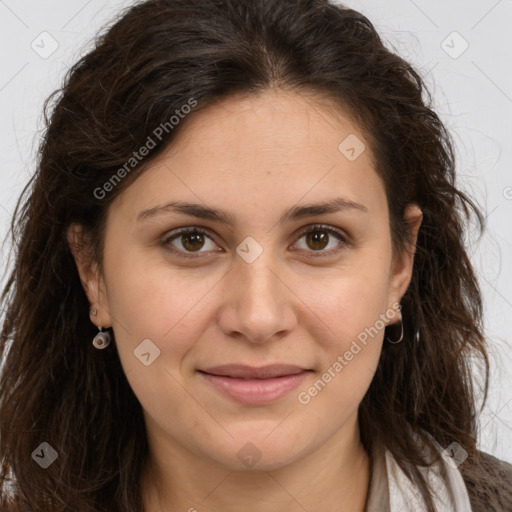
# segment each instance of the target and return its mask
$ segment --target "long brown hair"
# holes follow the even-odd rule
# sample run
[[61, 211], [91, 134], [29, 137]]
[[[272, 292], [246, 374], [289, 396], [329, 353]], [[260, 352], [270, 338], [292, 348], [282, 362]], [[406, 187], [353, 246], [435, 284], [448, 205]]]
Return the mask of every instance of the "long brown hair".
[[[326, 95], [355, 117], [366, 136], [387, 192], [394, 251], [404, 250], [408, 232], [402, 218], [406, 204], [417, 203], [423, 211], [411, 284], [402, 300], [404, 341], [395, 345], [385, 343], [375, 376], [359, 408], [362, 441], [369, 452], [376, 442], [390, 450], [410, 479], [418, 485], [431, 512], [435, 512], [427, 484], [416, 466], [429, 464], [412, 439], [415, 432], [432, 449], [430, 435], [444, 447], [455, 441], [469, 453], [460, 471], [481, 480], [477, 446], [477, 415], [471, 361], [481, 361], [486, 405], [489, 365], [482, 328], [482, 305], [478, 283], [464, 247], [464, 231], [474, 215], [481, 233], [484, 219], [473, 201], [455, 187], [455, 163], [451, 137], [431, 107], [432, 101], [421, 77], [408, 62], [386, 49], [371, 22], [359, 12], [321, 0], [149, 0], [132, 6], [98, 36], [95, 47], [69, 70], [62, 88], [54, 92], [45, 105], [46, 130], [39, 149], [36, 172], [19, 198], [11, 228], [15, 261], [2, 294], [5, 316], [0, 343], [0, 356], [6, 361], [0, 381], [1, 511], [142, 511], [140, 475], [148, 450], [141, 406], [126, 380], [114, 343], [101, 353], [90, 344], [97, 331], [89, 319], [89, 307], [65, 234], [72, 221], [82, 225], [93, 244], [95, 260], [101, 264], [105, 218], [110, 204], [172, 141], [187, 120], [163, 131], [148, 155], [105, 194], [96, 192], [133, 157], [149, 136], [194, 97], [198, 109], [234, 93], [253, 93], [273, 87]], [[31, 455], [45, 441], [59, 454], [56, 462], [42, 470]]]

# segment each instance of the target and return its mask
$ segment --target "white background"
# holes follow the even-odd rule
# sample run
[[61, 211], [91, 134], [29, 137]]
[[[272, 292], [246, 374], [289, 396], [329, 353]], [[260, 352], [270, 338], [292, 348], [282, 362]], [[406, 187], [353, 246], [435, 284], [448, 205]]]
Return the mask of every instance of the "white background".
[[[372, 21], [389, 46], [414, 64], [434, 94], [434, 107], [454, 136], [457, 148], [459, 185], [482, 205], [487, 217], [487, 232], [479, 242], [471, 245], [472, 260], [477, 270], [485, 302], [485, 321], [491, 361], [490, 397], [480, 419], [479, 448], [512, 463], [512, 259], [512, 91], [512, 0], [469, 1], [367, 0], [350, 1], [345, 4], [362, 12]], [[76, 0], [0, 0], [0, 144], [2, 163], [0, 170], [0, 235], [3, 241], [17, 197], [34, 169], [35, 152], [42, 126], [42, 105], [45, 98], [58, 87], [65, 72], [89, 46], [97, 30], [132, 1]], [[58, 46], [52, 54], [40, 56], [31, 45], [41, 53], [52, 50], [53, 39]], [[2, 253], [1, 273], [5, 271], [6, 248]]]

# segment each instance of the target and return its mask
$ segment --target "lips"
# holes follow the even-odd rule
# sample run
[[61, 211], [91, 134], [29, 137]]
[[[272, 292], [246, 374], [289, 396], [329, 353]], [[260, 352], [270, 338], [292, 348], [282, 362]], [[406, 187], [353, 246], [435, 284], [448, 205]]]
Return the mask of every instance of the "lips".
[[222, 365], [199, 371], [212, 375], [228, 377], [239, 379], [267, 379], [298, 374], [307, 370], [295, 365], [280, 364], [270, 365], [261, 368], [244, 365], [238, 365], [230, 364], [228, 365]]
[[259, 406], [266, 405], [286, 396], [304, 381], [312, 371], [295, 365], [277, 364], [258, 368], [245, 365], [226, 365], [213, 367], [198, 371], [199, 374], [209, 386], [224, 396], [244, 405]]

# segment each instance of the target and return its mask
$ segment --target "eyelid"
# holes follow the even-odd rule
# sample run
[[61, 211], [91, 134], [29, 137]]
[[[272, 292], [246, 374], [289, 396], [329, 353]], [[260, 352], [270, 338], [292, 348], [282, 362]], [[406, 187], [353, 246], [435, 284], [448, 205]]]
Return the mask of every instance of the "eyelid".
[[206, 254], [206, 251], [195, 253], [200, 255], [195, 257], [194, 253], [179, 250], [173, 247], [169, 247], [170, 242], [175, 239], [179, 238], [180, 235], [195, 232], [202, 234], [206, 236], [214, 241], [209, 229], [198, 226], [189, 226], [172, 230], [163, 236], [161, 243], [168, 251], [180, 257], [191, 259], [198, 259], [202, 257], [201, 254]]
[[[334, 235], [339, 238], [341, 247], [324, 251], [323, 250], [315, 251], [311, 250], [306, 252], [310, 253], [311, 257], [327, 257], [336, 255], [346, 247], [352, 245], [348, 235], [338, 228], [329, 225], [316, 223], [302, 227], [295, 236], [297, 240], [294, 244], [303, 236], [311, 231], [322, 230]], [[169, 248], [168, 244], [175, 239], [184, 234], [196, 232], [205, 235], [216, 243], [209, 229], [200, 226], [193, 225], [172, 230], [163, 236], [161, 243], [168, 250], [179, 257], [191, 259], [198, 259], [202, 258], [201, 254], [207, 254], [211, 251], [200, 251], [196, 253], [183, 251], [173, 247]]]
[[329, 225], [316, 223], [311, 225], [305, 226], [301, 228], [296, 236], [298, 240], [305, 234], [309, 233], [311, 231], [325, 231], [329, 233], [329, 235], [333, 234], [340, 239], [340, 244], [336, 248], [325, 251], [324, 250], [314, 251], [312, 250], [306, 251], [310, 255], [307, 257], [323, 257], [328, 258], [336, 255], [349, 246], [351, 246], [351, 242], [349, 236], [340, 229]]

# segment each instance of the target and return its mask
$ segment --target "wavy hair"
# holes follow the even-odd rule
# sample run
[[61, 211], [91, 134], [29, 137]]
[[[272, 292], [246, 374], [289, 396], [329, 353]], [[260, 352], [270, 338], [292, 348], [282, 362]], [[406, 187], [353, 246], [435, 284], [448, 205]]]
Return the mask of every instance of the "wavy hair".
[[[11, 226], [14, 258], [2, 296], [5, 318], [0, 337], [0, 356], [5, 363], [0, 380], [0, 505], [3, 512], [39, 511], [142, 512], [140, 476], [148, 451], [141, 406], [126, 380], [114, 342], [100, 357], [90, 342], [97, 331], [89, 319], [89, 306], [65, 234], [73, 221], [84, 227], [101, 269], [106, 214], [110, 204], [175, 138], [187, 120], [165, 133], [150, 154], [103, 198], [96, 193], [141, 147], [156, 127], [168, 121], [191, 97], [197, 101], [197, 110], [236, 93], [255, 94], [270, 88], [312, 92], [327, 97], [353, 116], [367, 138], [387, 194], [394, 251], [406, 249], [407, 228], [402, 215], [407, 204], [416, 202], [423, 212], [411, 283], [403, 298], [404, 342], [394, 345], [385, 343], [374, 378], [358, 409], [362, 442], [368, 451], [378, 444], [390, 450], [405, 473], [420, 489], [430, 512], [435, 512], [428, 484], [416, 466], [430, 464], [414, 441], [414, 434], [434, 450], [430, 435], [444, 447], [456, 440], [469, 454], [460, 469], [468, 484], [486, 485], [477, 447], [477, 418], [472, 360], [483, 362], [484, 407], [488, 388], [489, 362], [483, 333], [481, 291], [463, 243], [465, 232], [474, 215], [482, 232], [485, 222], [476, 204], [456, 186], [453, 141], [432, 106], [432, 99], [421, 76], [408, 62], [386, 48], [371, 22], [359, 12], [324, 0], [149, 0], [132, 5], [98, 34], [93, 48], [69, 69], [62, 86], [47, 99], [44, 108], [45, 130], [38, 151], [36, 171], [18, 200]], [[32, 452], [44, 441], [58, 452], [58, 461], [43, 471], [32, 459]]]

